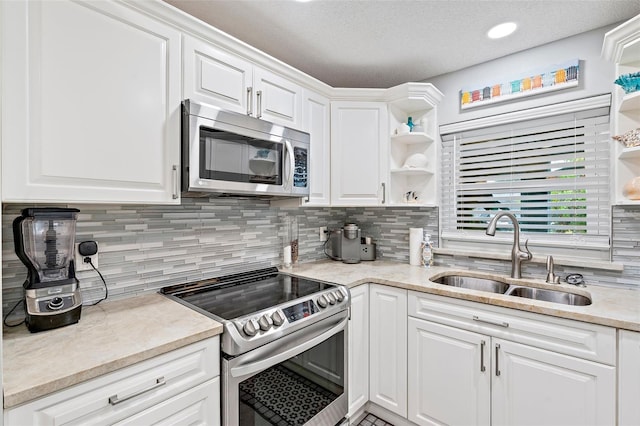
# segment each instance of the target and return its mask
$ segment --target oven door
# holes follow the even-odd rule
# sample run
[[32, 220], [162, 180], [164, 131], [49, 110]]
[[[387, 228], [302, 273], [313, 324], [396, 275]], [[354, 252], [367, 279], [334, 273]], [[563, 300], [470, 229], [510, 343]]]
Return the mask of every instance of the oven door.
[[345, 417], [348, 411], [347, 332], [348, 312], [344, 311], [235, 358], [222, 358], [223, 412], [224, 425], [231, 426], [278, 425], [335, 425]]

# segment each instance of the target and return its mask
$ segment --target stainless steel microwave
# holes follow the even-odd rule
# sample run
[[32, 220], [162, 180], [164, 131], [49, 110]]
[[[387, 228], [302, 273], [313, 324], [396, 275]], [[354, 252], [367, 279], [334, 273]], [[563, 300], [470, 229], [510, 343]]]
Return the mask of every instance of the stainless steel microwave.
[[185, 195], [221, 194], [234, 195], [276, 197], [305, 197], [309, 195], [310, 138], [309, 134], [245, 115], [219, 109], [206, 104], [185, 100], [182, 104], [182, 190]]

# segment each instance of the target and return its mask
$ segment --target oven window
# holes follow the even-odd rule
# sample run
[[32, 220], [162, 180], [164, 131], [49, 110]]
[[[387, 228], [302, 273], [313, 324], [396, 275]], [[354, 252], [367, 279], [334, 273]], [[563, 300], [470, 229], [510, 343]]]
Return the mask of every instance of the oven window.
[[345, 370], [344, 365], [344, 333], [343, 330], [322, 343], [295, 357], [265, 370], [239, 384], [240, 405], [239, 410], [240, 426], [265, 425], [302, 425], [311, 419], [344, 393]]
[[247, 183], [260, 183], [274, 185], [282, 185], [283, 144], [272, 141], [248, 137], [225, 131], [202, 127], [200, 127], [200, 178], [207, 179]]

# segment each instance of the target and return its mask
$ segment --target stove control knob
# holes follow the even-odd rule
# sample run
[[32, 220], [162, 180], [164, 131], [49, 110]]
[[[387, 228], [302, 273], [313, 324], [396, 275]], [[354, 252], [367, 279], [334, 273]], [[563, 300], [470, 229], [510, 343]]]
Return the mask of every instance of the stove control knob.
[[333, 293], [328, 293], [327, 296], [328, 299], [330, 304], [333, 305], [336, 303], [336, 299]]
[[271, 318], [275, 327], [279, 327], [280, 326], [284, 323], [285, 319], [285, 318], [284, 314], [280, 311], [279, 310], [274, 312], [271, 316]]
[[321, 295], [317, 300], [318, 305], [322, 308], [326, 308], [329, 302], [326, 296], [325, 295]]
[[258, 323], [255, 319], [250, 319], [244, 324], [243, 329], [244, 333], [248, 336], [251, 337], [256, 335], [260, 327]]
[[340, 290], [336, 290], [334, 293], [335, 296], [338, 302], [342, 302], [344, 300], [344, 296], [342, 292]]
[[267, 331], [272, 327], [273, 323], [272, 318], [267, 314], [265, 314], [259, 318], [258, 323], [260, 327], [261, 330], [266, 331]]

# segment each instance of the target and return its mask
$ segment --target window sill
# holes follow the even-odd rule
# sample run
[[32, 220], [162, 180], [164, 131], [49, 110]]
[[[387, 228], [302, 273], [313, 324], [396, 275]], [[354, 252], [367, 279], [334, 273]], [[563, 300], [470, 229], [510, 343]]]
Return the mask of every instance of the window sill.
[[[595, 261], [591, 259], [583, 259], [569, 258], [555, 255], [553, 256], [554, 264], [574, 267], [612, 271], [619, 272], [623, 271], [624, 267], [622, 263], [602, 261]], [[479, 252], [476, 250], [471, 250], [444, 248], [434, 248], [432, 252], [436, 255], [461, 256], [486, 259], [511, 261], [511, 256], [509, 253]], [[535, 263], [546, 264], [546, 256], [538, 256], [534, 255], [531, 262]]]

